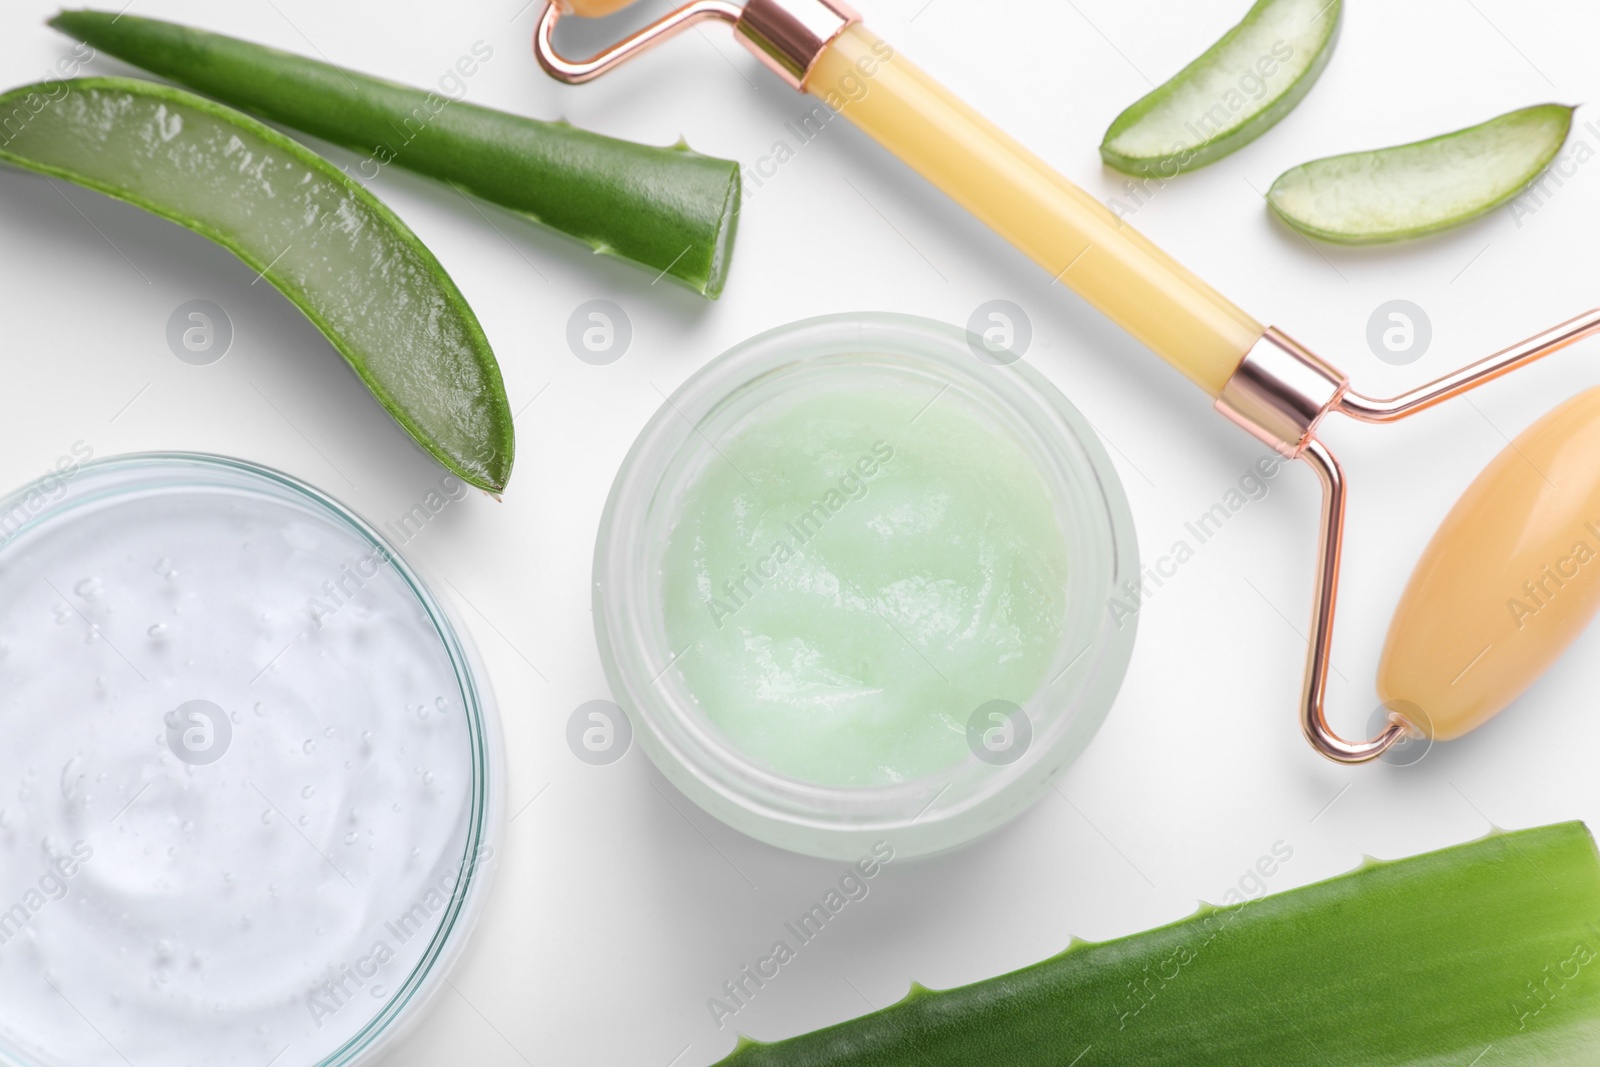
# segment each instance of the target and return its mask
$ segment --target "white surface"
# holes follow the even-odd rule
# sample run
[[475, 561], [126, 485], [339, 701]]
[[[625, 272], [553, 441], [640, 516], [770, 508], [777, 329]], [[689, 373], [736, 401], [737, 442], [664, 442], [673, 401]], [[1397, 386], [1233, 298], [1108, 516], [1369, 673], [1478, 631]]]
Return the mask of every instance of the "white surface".
[[[391, 167], [374, 186], [435, 250], [473, 303], [499, 353], [519, 427], [519, 468], [502, 505], [479, 497], [451, 506], [407, 549], [470, 623], [500, 694], [510, 752], [509, 827], [494, 897], [468, 958], [416, 1033], [386, 1064], [708, 1064], [733, 1048], [734, 1028], [716, 1029], [705, 1001], [836, 881], [838, 866], [780, 853], [724, 829], [667, 788], [636, 750], [608, 768], [579, 762], [563, 739], [572, 709], [606, 693], [590, 632], [588, 576], [592, 537], [614, 468], [663, 393], [736, 340], [794, 318], [848, 309], [897, 310], [963, 322], [980, 301], [1003, 296], [1028, 309], [1036, 337], [1029, 355], [1106, 435], [1128, 487], [1145, 555], [1156, 557], [1261, 454], [1183, 380], [840, 122], [803, 147], [748, 202], [727, 294], [715, 305], [485, 207]], [[1588, 707], [1597, 637], [1591, 633], [1511, 714], [1410, 768], [1338, 769], [1310, 753], [1294, 722], [1312, 565], [1316, 481], [1299, 466], [1281, 475], [1145, 605], [1131, 675], [1104, 731], [1054, 794], [1007, 830], [953, 857], [888, 869], [736, 1017], [738, 1029], [768, 1039], [838, 1021], [901, 997], [911, 980], [946, 987], [1040, 960], [1077, 936], [1096, 940], [1171, 920], [1224, 893], [1278, 840], [1295, 849], [1273, 891], [1345, 871], [1364, 853], [1396, 857], [1506, 828], [1600, 814], [1591, 768], [1600, 728]], [[1600, 302], [1590, 255], [1600, 224], [1600, 166], [1581, 165], [1533, 217], [1506, 212], [1426, 242], [1369, 251], [1314, 248], [1270, 220], [1259, 195], [1282, 169], [1316, 156], [1433, 135], [1533, 102], [1600, 100], [1600, 73], [1587, 46], [1600, 32], [1600, 11], [1577, 1], [1421, 0], [1350, 5], [1338, 55], [1302, 107], [1259, 142], [1160, 191], [1134, 223], [1236, 301], [1347, 368], [1369, 393], [1411, 385]], [[291, 470], [380, 522], [405, 512], [440, 478], [302, 316], [223, 251], [178, 228], [78, 189], [0, 172], [7, 380], [0, 394], [0, 483], [33, 478], [81, 439], [101, 455], [161, 447], [220, 451]], [[754, 163], [809, 109], [713, 26], [587, 88], [552, 85], [527, 53], [534, 15], [517, 0], [423, 4], [138, 0], [134, 12], [187, 21], [418, 84], [431, 83], [479, 38], [495, 48], [468, 99], [662, 144], [682, 133], [700, 150]], [[862, 0], [877, 31], [1098, 196], [1113, 196], [1122, 180], [1098, 163], [1099, 135], [1120, 109], [1195, 55], [1244, 10], [1244, 2]], [[1329, 428], [1355, 484], [1333, 717], [1351, 733], [1365, 728], [1386, 620], [1417, 554], [1456, 495], [1507, 437], [1600, 375], [1593, 342], [1406, 426]], [[163, 340], [168, 314], [195, 297], [224, 306], [236, 328], [232, 352], [210, 368], [179, 363]], [[0, 66], [9, 84], [41, 77], [69, 44], [39, 24], [52, 6], [28, 2], [0, 14]], [[632, 350], [610, 367], [580, 363], [564, 344], [567, 315], [597, 296], [621, 303], [635, 326]], [[1415, 300], [1433, 318], [1433, 349], [1409, 368], [1380, 364], [1364, 342], [1368, 315], [1392, 298]], [[1600, 146], [1582, 111], [1574, 140]]]

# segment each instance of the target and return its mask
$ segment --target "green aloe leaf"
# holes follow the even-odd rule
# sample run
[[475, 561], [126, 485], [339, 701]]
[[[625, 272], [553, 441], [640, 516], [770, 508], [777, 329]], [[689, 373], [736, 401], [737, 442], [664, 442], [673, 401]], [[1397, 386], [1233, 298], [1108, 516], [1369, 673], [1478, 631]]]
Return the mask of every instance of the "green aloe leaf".
[[87, 78], [25, 86], [0, 95], [0, 160], [121, 199], [184, 226], [226, 247], [285, 295], [322, 331], [396, 420], [443, 465], [469, 483], [496, 494], [505, 487], [515, 457], [512, 419], [495, 357], [471, 308], [437, 260], [406, 225], [366, 190], [315, 153], [245, 115], [177, 88], [121, 78]]
[[546, 122], [470, 104], [461, 99], [494, 49], [480, 40], [443, 75], [435, 91], [413, 88], [227, 36], [119, 12], [82, 10], [60, 12], [49, 24], [105, 52], [253, 114], [366, 154], [354, 171], [366, 180], [391, 163], [436, 178], [581, 240], [598, 252], [631, 260], [715, 299], [725, 285], [740, 206], [741, 182], [737, 163], [692, 152], [686, 146], [654, 147], [606, 137], [559, 122]]
[[1117, 941], [1075, 945], [1048, 961], [996, 978], [940, 993], [916, 987], [904, 1000], [873, 1015], [771, 1045], [744, 1041], [721, 1067], [1278, 1067], [1314, 1063], [1346, 1067], [1575, 1067], [1600, 1061], [1600, 857], [1581, 822], [1510, 833], [1397, 862], [1368, 862], [1353, 872], [1318, 884], [1222, 908], [1206, 908], [1187, 920]]
[[1289, 113], [1311, 89], [1332, 55], [1342, 16], [1342, 0], [1259, 0], [1240, 22], [1197, 59], [1121, 113], [1106, 132], [1100, 151], [1106, 164], [1125, 173], [1163, 179], [1214, 162], [1259, 137]]
[[1309, 235], [1332, 242], [1352, 244], [1388, 242], [1425, 235], [1462, 224], [1508, 202], [1546, 169], [1569, 137], [1574, 107], [1547, 103], [1510, 112], [1473, 127], [1410, 144], [1319, 159], [1291, 169], [1276, 179], [1268, 194], [1269, 205], [1291, 226]]

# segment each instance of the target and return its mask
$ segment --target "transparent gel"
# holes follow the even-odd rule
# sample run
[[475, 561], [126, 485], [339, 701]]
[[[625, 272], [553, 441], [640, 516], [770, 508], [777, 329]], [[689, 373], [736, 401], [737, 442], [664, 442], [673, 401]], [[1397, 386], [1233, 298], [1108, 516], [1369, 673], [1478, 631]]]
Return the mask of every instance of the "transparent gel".
[[262, 469], [210, 457], [156, 456], [93, 463], [6, 502], [0, 526], [0, 700], [9, 737], [0, 751], [0, 1061], [81, 1067], [351, 1063], [366, 1058], [422, 1000], [470, 924], [493, 858], [493, 714], [454, 630], [412, 573], [361, 521], [301, 484]]
[[796, 389], [728, 433], [685, 494], [663, 561], [667, 634], [674, 648], [690, 648], [678, 663], [705, 713], [737, 748], [778, 772], [822, 785], [861, 786], [906, 781], [952, 766], [968, 756], [968, 724], [978, 708], [997, 700], [1025, 704], [1045, 680], [1064, 628], [1067, 543], [1045, 481], [1007, 427], [988, 422], [960, 393], [917, 390], [891, 375], [864, 374], [854, 381], [820, 381], [808, 392]]

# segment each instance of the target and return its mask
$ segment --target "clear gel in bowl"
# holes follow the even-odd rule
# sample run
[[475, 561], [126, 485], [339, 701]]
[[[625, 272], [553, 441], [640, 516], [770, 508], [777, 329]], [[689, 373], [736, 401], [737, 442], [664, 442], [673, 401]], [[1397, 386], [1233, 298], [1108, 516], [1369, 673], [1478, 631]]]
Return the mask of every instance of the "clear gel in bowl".
[[215, 456], [130, 456], [69, 468], [0, 502], [0, 765], [0, 1064], [279, 1067], [362, 1062], [398, 1029], [440, 979], [476, 913], [493, 855], [499, 737], [488, 692], [463, 640], [424, 585], [373, 529], [331, 499], [280, 473]]

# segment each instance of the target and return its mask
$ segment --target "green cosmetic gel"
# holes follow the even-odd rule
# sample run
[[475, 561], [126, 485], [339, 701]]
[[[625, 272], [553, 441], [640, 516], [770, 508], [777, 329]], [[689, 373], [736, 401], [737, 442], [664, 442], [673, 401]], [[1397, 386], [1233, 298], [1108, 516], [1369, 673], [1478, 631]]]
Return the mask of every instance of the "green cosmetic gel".
[[901, 382], [795, 389], [720, 437], [681, 497], [662, 563], [664, 622], [677, 665], [701, 709], [733, 747], [774, 772], [817, 785], [865, 787], [915, 779], [968, 759], [968, 722], [980, 706], [998, 699], [1025, 706], [1045, 682], [1065, 627], [1067, 550], [1052, 496], [1035, 463], [1011, 434], [953, 389], [923, 393]]

